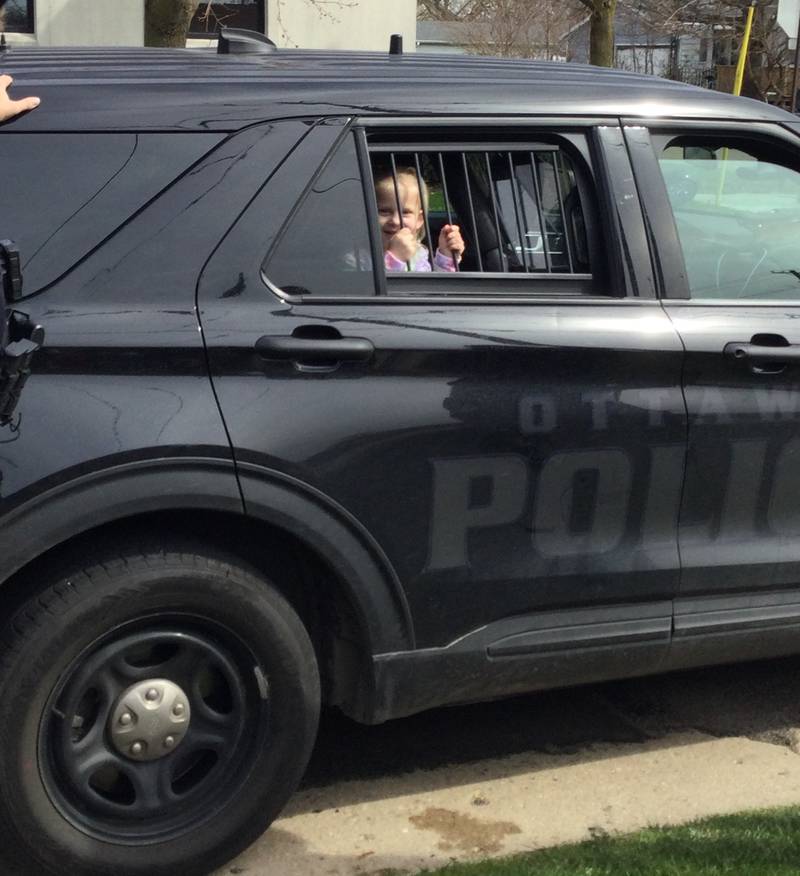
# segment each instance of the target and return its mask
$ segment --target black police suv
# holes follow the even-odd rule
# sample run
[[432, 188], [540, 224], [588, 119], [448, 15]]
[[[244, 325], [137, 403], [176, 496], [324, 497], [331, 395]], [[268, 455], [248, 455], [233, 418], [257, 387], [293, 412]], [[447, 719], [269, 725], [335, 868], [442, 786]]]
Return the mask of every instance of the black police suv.
[[[2, 65], [43, 104], [0, 128], [0, 258], [3, 287], [0, 410], [0, 859], [28, 874], [201, 874], [229, 859], [274, 820], [304, 772], [322, 703], [363, 722], [379, 722], [429, 708], [557, 686], [800, 651], [800, 122], [768, 105], [645, 77], [587, 67], [467, 58], [284, 51], [231, 32], [220, 56], [179, 50], [8, 50]], [[464, 252], [440, 250], [457, 225]]]

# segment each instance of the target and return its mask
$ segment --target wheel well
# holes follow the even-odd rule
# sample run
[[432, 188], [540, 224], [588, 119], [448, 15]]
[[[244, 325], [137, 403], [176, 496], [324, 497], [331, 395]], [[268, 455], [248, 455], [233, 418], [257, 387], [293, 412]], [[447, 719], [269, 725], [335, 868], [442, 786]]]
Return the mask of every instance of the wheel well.
[[84, 566], [99, 543], [107, 548], [117, 542], [152, 541], [154, 537], [214, 547], [255, 568], [281, 592], [297, 612], [307, 629], [316, 651], [321, 676], [323, 704], [340, 707], [344, 713], [357, 720], [368, 720], [373, 701], [374, 683], [370, 659], [371, 649], [367, 633], [344, 583], [326, 561], [310, 546], [288, 531], [259, 520], [227, 513], [194, 510], [151, 513], [122, 519], [96, 527], [52, 548], [16, 572], [0, 589], [0, 623], [27, 599], [43, 578], [49, 579], [72, 566]]

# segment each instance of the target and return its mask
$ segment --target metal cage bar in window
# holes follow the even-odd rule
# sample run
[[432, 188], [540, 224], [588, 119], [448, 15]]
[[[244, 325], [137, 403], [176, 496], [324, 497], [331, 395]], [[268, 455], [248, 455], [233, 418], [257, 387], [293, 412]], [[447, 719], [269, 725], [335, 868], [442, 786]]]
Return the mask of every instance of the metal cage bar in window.
[[[397, 212], [397, 221], [402, 228], [404, 215], [403, 206], [400, 199], [400, 188], [398, 178], [398, 174], [395, 153], [391, 153], [390, 157], [391, 165], [391, 172], [395, 205]], [[412, 270], [412, 262], [407, 260], [406, 265], [408, 271]]]
[[538, 216], [541, 243], [545, 261], [546, 270], [548, 273], [552, 272], [552, 260], [549, 248], [545, 219], [542, 204], [541, 187], [536, 158], [536, 152], [530, 151], [530, 166], [535, 200]]
[[432, 186], [437, 190], [431, 196], [435, 209], [421, 198], [425, 234], [431, 248], [431, 260], [435, 253], [436, 235], [443, 223], [460, 224], [467, 244], [468, 270], [483, 273], [576, 274], [576, 264], [569, 232], [564, 178], [569, 166], [558, 146], [533, 144], [514, 150], [500, 144], [475, 144], [469, 146], [439, 143], [422, 147], [391, 143], [369, 145], [373, 174], [377, 182], [377, 167], [386, 170], [394, 185], [397, 210], [401, 212], [397, 174], [399, 161], [416, 175], [421, 192]]
[[[478, 245], [479, 237], [474, 205], [470, 187], [467, 183], [467, 199], [473, 232], [473, 240], [475, 241], [477, 262], [481, 272], [484, 270], [480, 246]], [[465, 180], [469, 180], [469, 172], [465, 154], [462, 153], [461, 157], [462, 161], [462, 166]]]
[[510, 151], [507, 155], [509, 170], [509, 185], [514, 209], [514, 213], [522, 263], [526, 273], [530, 273], [528, 248], [526, 244], [528, 237], [527, 228], [527, 224], [524, 220], [524, 208], [518, 187], [512, 154]]
[[[506, 254], [503, 251], [503, 237], [501, 231], [499, 214], [496, 194], [495, 183], [493, 178], [489, 153], [485, 151], [484, 155], [485, 165], [488, 177], [488, 182], [492, 212], [492, 216], [496, 238], [496, 246], [501, 264], [504, 272], [508, 270], [508, 263]], [[468, 179], [466, 184], [469, 185]]]
[[[427, 199], [423, 197], [421, 200], [426, 239], [430, 248], [433, 249], [434, 243], [431, 233], [428, 205], [426, 202]], [[421, 193], [424, 191], [424, 181], [418, 152], [414, 152], [414, 166], [416, 171], [418, 187]]]
[[561, 174], [564, 170], [564, 166], [559, 152], [553, 154], [554, 168], [554, 172], [556, 191], [561, 217], [564, 241], [568, 259], [569, 271], [573, 274], [575, 271], [574, 262], [565, 206], [565, 200], [563, 194], [561, 180]]
[[[445, 169], [441, 152], [438, 152], [438, 158], [445, 208], [447, 216], [447, 221], [449, 225], [453, 225], [453, 213], [448, 192]], [[459, 271], [458, 258], [454, 259], [455, 270]], [[434, 248], [435, 242], [431, 240], [431, 247]]]

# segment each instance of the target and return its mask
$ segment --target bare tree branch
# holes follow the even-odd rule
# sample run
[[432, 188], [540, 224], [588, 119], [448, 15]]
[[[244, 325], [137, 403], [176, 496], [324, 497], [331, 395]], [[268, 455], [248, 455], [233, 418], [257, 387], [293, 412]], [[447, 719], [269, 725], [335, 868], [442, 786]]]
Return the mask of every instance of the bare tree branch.
[[492, 0], [491, 7], [481, 18], [463, 22], [463, 45], [474, 53], [507, 57], [532, 57], [548, 59], [564, 55], [564, 48], [561, 42], [562, 35], [581, 18], [581, 13], [576, 7], [559, 0], [540, 0], [536, 3], [529, 3], [522, 0]]
[[[304, 0], [305, 3], [315, 8], [321, 17], [327, 19], [333, 23], [339, 22], [332, 10], [336, 8], [343, 8], [354, 7], [358, 5], [358, 0]], [[284, 5], [284, 0], [276, 0], [276, 18], [279, 29], [280, 28], [282, 38], [288, 42], [292, 42], [295, 48], [300, 47], [294, 41], [283, 19]], [[295, 4], [299, 0], [293, 0]]]
[[[617, 0], [418, 0], [420, 17], [448, 22], [471, 22], [475, 27], [469, 48], [480, 53], [507, 55], [552, 55], [564, 50], [556, 49], [555, 31], [562, 27], [561, 34], [580, 19], [580, 13], [590, 13], [590, 59], [593, 63], [613, 67], [614, 59], [614, 44], [613, 27]], [[543, 40], [534, 35], [543, 28], [546, 34]]]

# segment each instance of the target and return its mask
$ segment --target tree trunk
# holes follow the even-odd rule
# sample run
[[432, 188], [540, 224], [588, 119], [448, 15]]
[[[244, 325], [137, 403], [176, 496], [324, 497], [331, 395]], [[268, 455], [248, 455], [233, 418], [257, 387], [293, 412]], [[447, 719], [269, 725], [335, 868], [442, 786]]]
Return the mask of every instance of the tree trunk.
[[600, 66], [613, 67], [615, 58], [614, 33], [614, 19], [616, 7], [616, 0], [595, 0], [590, 22], [590, 63]]
[[145, 46], [185, 47], [190, 22], [200, 0], [145, 0]]

